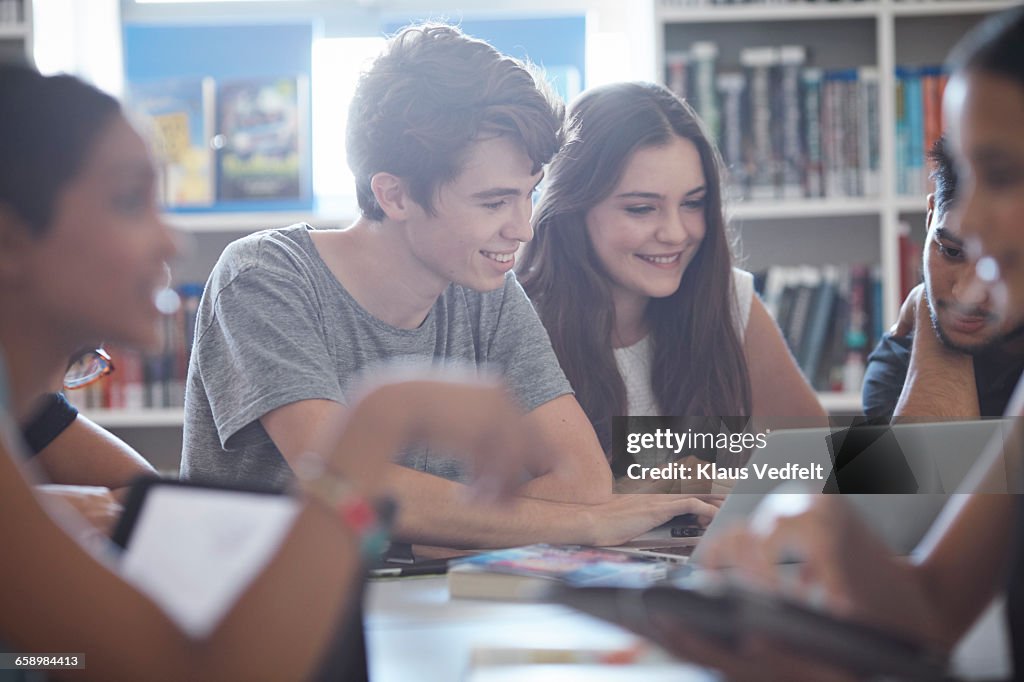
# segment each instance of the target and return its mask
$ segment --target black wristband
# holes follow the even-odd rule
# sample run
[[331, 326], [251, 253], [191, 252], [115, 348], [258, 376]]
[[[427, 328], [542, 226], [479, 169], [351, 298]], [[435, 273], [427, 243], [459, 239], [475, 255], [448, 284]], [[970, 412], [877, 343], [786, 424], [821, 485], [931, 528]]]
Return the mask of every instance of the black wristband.
[[39, 453], [61, 434], [77, 418], [78, 410], [67, 401], [62, 393], [51, 393], [44, 396], [43, 401], [35, 416], [21, 431], [29, 450], [29, 454], [33, 456]]

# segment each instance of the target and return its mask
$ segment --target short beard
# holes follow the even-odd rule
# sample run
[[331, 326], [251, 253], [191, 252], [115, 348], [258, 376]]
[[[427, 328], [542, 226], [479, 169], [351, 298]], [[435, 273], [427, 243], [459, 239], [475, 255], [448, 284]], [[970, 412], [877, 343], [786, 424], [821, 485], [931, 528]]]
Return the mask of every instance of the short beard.
[[931, 325], [939, 339], [947, 348], [974, 357], [986, 354], [1006, 343], [1024, 336], [1024, 323], [1004, 333], [997, 333], [987, 340], [971, 346], [966, 346], [955, 343], [947, 335], [939, 322], [936, 302], [929, 291], [927, 293]]

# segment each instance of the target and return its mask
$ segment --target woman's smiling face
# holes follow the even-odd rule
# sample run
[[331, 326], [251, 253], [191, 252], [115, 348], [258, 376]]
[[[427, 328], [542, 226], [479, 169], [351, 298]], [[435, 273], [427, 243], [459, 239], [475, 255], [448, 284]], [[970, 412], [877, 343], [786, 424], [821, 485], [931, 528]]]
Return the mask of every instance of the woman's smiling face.
[[619, 181], [611, 193], [586, 213], [586, 225], [588, 236], [602, 266], [610, 280], [617, 300], [623, 297], [649, 299], [670, 296], [678, 289], [684, 272], [705, 236], [706, 184], [699, 151], [690, 140], [673, 135], [666, 144], [640, 148], [630, 157]]

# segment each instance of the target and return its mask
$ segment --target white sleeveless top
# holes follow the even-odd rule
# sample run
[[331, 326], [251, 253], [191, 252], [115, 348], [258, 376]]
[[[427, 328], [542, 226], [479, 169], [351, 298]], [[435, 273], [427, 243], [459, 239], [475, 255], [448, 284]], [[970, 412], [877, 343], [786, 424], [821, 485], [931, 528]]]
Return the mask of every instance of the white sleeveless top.
[[[653, 357], [653, 346], [649, 335], [629, 347], [614, 349], [614, 355], [618, 368], [626, 387], [628, 414], [636, 416], [660, 416], [661, 412], [653, 393], [651, 382], [651, 365]], [[749, 319], [754, 291], [753, 276], [748, 272], [733, 267], [733, 285], [735, 294], [734, 311], [739, 339], [743, 342]]]

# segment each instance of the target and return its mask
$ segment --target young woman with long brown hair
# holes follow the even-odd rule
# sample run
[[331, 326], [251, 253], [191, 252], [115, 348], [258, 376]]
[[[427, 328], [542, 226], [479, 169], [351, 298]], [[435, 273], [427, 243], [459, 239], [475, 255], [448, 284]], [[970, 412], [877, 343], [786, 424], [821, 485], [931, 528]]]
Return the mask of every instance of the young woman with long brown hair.
[[588, 90], [572, 104], [569, 114], [570, 141], [549, 167], [544, 194], [533, 216], [536, 236], [519, 268], [520, 281], [537, 307], [564, 370], [607, 451], [610, 445], [612, 415], [711, 416], [824, 416], [824, 410], [794, 362], [774, 321], [754, 294], [751, 274], [735, 269], [723, 210], [720, 157], [694, 110], [664, 87], [649, 83], [619, 83]]

